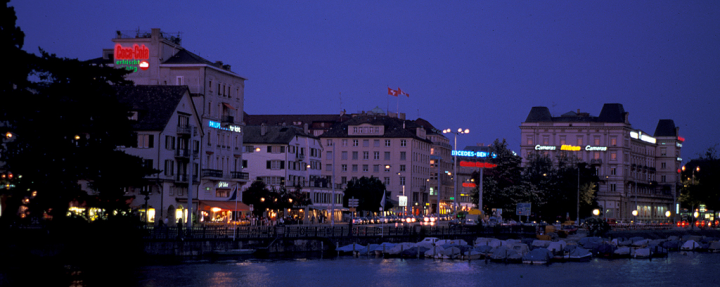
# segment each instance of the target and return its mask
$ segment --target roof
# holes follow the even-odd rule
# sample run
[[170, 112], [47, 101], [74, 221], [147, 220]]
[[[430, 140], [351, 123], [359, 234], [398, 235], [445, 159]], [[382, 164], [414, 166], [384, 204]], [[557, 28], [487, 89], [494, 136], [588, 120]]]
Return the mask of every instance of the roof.
[[[245, 126], [243, 134], [243, 144], [289, 144], [295, 136], [300, 136], [313, 138], [317, 138], [317, 137], [304, 133], [302, 129], [292, 126], [267, 126], [254, 125], [250, 126]], [[265, 134], [261, 135], [262, 128], [266, 128], [267, 130]]]
[[139, 85], [135, 86], [115, 86], [119, 102], [129, 105], [129, 110], [138, 112], [138, 120], [133, 126], [134, 130], [145, 131], [160, 131], [164, 130], [184, 95], [189, 92], [188, 87], [184, 86]]
[[[404, 138], [413, 138], [427, 142], [432, 143], [430, 140], [416, 136], [416, 128], [423, 126], [412, 120], [404, 120], [393, 117], [369, 115], [367, 116], [357, 116], [341, 123], [337, 124], [320, 136], [322, 138], [362, 137]], [[379, 136], [364, 134], [360, 136], [356, 135], [348, 135], [348, 126], [354, 126], [367, 123], [373, 125], [384, 125], [384, 134]], [[425, 127], [427, 134], [428, 128]], [[403, 128], [403, 123], [405, 124], [405, 128]]]
[[622, 104], [614, 103], [604, 104], [599, 117], [592, 116], [587, 113], [574, 112], [572, 111], [565, 113], [558, 117], [553, 117], [547, 107], [532, 107], [532, 108], [525, 121], [526, 123], [535, 122], [601, 122], [624, 123], [627, 114], [624, 110]]
[[[300, 122], [300, 124], [295, 126], [300, 126], [306, 123], [315, 128], [314, 123], [332, 123], [332, 124], [348, 120], [352, 117], [350, 115], [328, 114], [318, 114], [314, 115], [304, 114], [291, 114], [269, 115], [251, 115], [245, 114], [243, 120], [248, 125], [256, 125], [265, 124], [269, 126], [295, 125], [294, 122]], [[329, 128], [330, 126], [325, 127]]]
[[658, 137], [666, 136], [671, 137], [676, 137], [678, 136], [676, 127], [673, 120], [671, 119], [661, 119], [659, 121], [653, 136]]
[[174, 55], [162, 63], [165, 64], [203, 64], [212, 65], [221, 68], [221, 67], [212, 62], [197, 55], [185, 49], [181, 49]]
[[[222, 62], [213, 62], [206, 59], [183, 48], [171, 57], [161, 64], [176, 64], [183, 65], [202, 64], [214, 67], [220, 70], [230, 73], [239, 77], [240, 76], [231, 71], [229, 65], [223, 65]], [[240, 77], [244, 79], [244, 77]]]

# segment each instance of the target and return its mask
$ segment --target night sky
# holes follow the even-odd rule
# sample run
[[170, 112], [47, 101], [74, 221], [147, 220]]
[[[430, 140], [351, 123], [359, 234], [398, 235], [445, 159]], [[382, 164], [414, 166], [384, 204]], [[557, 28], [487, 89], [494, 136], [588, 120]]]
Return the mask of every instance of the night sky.
[[[245, 111], [249, 114], [332, 114], [344, 109], [349, 113], [378, 107], [395, 111], [399, 100], [400, 111], [412, 119], [422, 116], [438, 128], [470, 128], [470, 134], [458, 137], [459, 147], [506, 138], [514, 150], [519, 150], [521, 124], [533, 106], [547, 106], [554, 116], [579, 109], [597, 117], [604, 103], [622, 103], [633, 127], [652, 134], [659, 119], [673, 119], [686, 139], [682, 155], [685, 162], [720, 142], [720, 96], [720, 1], [200, 1], [51, 1], [13, 0], [19, 26], [26, 33], [24, 49], [36, 53], [40, 47], [59, 56], [84, 60], [102, 56], [102, 48], [111, 48], [115, 31], [161, 28], [163, 32], [182, 32], [182, 46], [210, 60], [230, 64], [233, 71], [246, 78]], [[397, 98], [387, 95], [387, 87], [400, 88], [411, 96]]]

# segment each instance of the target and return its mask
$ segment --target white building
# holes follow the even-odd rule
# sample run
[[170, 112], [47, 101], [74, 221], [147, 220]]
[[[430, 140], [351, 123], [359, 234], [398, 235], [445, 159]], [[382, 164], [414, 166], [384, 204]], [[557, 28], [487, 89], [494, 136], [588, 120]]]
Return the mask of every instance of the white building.
[[[551, 116], [548, 107], [533, 107], [525, 121], [521, 125], [521, 155], [525, 164], [530, 153], [539, 153], [547, 155], [554, 159], [558, 157], [575, 157], [580, 161], [586, 162], [596, 169], [596, 173], [601, 180], [598, 188], [597, 199], [600, 206], [604, 208], [604, 217], [622, 220], [663, 221], [669, 220], [664, 213], [669, 210], [675, 215], [678, 192], [677, 185], [681, 183], [677, 170], [681, 167], [681, 150], [684, 139], [679, 136], [679, 129], [670, 118], [660, 120], [653, 135], [632, 127], [629, 121], [629, 113], [625, 112], [622, 104], [604, 104], [599, 116], [591, 116], [587, 113], [569, 112], [559, 116]], [[634, 210], [638, 211], [637, 219], [630, 213]]]
[[[193, 198], [200, 200], [212, 200], [223, 197], [230, 198], [232, 187], [246, 183], [249, 175], [242, 172], [242, 131], [244, 96], [244, 84], [246, 79], [231, 71], [230, 66], [219, 61], [211, 62], [189, 51], [181, 46], [181, 37], [162, 32], [158, 28], [150, 31], [118, 32], [113, 41], [114, 47], [110, 49], [103, 49], [103, 56], [89, 61], [90, 63], [103, 64], [132, 71], [126, 78], [140, 85], [187, 86], [201, 119], [201, 125], [205, 131], [201, 140], [202, 150], [200, 154], [200, 182], [195, 188]], [[192, 210], [197, 210], [198, 206], [195, 202]]]

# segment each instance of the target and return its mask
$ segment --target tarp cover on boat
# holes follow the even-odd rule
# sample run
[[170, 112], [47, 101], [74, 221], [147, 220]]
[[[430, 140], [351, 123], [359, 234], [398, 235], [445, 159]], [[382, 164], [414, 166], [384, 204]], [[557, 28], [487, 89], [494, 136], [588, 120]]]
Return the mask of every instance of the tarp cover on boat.
[[523, 257], [523, 261], [537, 262], [538, 263], [546, 262], [550, 259], [552, 255], [548, 249], [544, 248], [536, 248], [528, 253], [524, 256]]
[[572, 259], [582, 259], [591, 256], [591, 255], [590, 251], [584, 248], [580, 247], [579, 247], [575, 249], [569, 254], [569, 258]]

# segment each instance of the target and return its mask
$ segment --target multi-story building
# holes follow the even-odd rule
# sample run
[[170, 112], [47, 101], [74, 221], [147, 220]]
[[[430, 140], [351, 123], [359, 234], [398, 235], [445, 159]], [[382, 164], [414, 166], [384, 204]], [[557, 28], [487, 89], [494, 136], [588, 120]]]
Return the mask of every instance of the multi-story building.
[[436, 214], [447, 214], [452, 212], [452, 206], [455, 201], [453, 177], [450, 173], [453, 169], [453, 163], [454, 159], [451, 155], [452, 147], [449, 142], [449, 139], [443, 135], [442, 131], [437, 129], [426, 120], [419, 118], [414, 122], [425, 128], [427, 137], [432, 143], [430, 150], [430, 177], [427, 182], [428, 186], [430, 203], [430, 212]]
[[[327, 212], [332, 200], [332, 191], [328, 181], [321, 174], [323, 148], [318, 137], [311, 135], [309, 131], [293, 126], [268, 126], [263, 124], [259, 126], [246, 126], [244, 133], [244, 170], [250, 173], [250, 181], [261, 180], [271, 189], [278, 190], [284, 187], [289, 191], [293, 191], [299, 187], [301, 191], [307, 193], [313, 204], [307, 208], [321, 211], [325, 217], [330, 216]], [[340, 213], [342, 209], [342, 190], [337, 189], [335, 195], [336, 219], [340, 220]]]
[[[678, 135], [679, 129], [671, 119], [660, 120], [653, 135], [632, 127], [629, 121], [629, 115], [620, 104], [604, 104], [599, 116], [591, 116], [587, 113], [569, 112], [559, 116], [552, 116], [547, 107], [533, 107], [525, 121], [521, 125], [521, 155], [525, 164], [530, 153], [540, 153], [554, 158], [565, 157], [589, 163], [595, 169], [600, 180], [597, 196], [598, 203], [604, 210], [604, 217], [626, 220], [659, 221], [670, 220], [665, 216], [667, 210], [676, 215], [678, 184], [681, 182], [677, 171], [681, 164], [681, 150], [684, 139]], [[634, 210], [638, 211], [637, 218], [631, 214]]]
[[[323, 175], [329, 178], [334, 183], [343, 185], [350, 181], [364, 176], [377, 178], [385, 183], [386, 189], [394, 200], [403, 195], [407, 197], [407, 213], [420, 214], [430, 214], [429, 181], [432, 171], [430, 165], [430, 153], [433, 143], [428, 137], [426, 128], [414, 121], [405, 119], [403, 113], [398, 117], [386, 116], [379, 108], [372, 112], [355, 115], [350, 119], [335, 125], [320, 136], [325, 147], [326, 156], [321, 160], [324, 166]], [[333, 169], [336, 175], [332, 179]]]
[[[116, 88], [119, 101], [130, 106], [130, 119], [134, 122], [133, 129], [138, 133], [138, 147], [122, 148], [127, 154], [143, 157], [144, 164], [162, 172], [148, 177], [148, 185], [129, 190], [128, 195], [135, 196], [131, 206], [144, 210], [145, 204], [153, 208], [155, 216], [151, 216], [150, 221], [162, 220], [167, 217], [174, 224], [181, 218], [176, 216], [177, 211], [183, 211], [187, 206], [188, 187], [191, 182], [197, 187], [200, 161], [198, 155], [201, 151], [200, 140], [203, 134], [200, 118], [196, 110], [187, 87], [183, 86], [120, 86]], [[148, 195], [147, 202], [144, 195]]]
[[[89, 61], [90, 63], [103, 64], [132, 71], [126, 78], [140, 85], [164, 85], [187, 86], [201, 119], [204, 132], [201, 142], [203, 152], [199, 155], [201, 164], [200, 181], [194, 192], [199, 200], [216, 198], [219, 194], [230, 196], [230, 188], [247, 183], [248, 175], [241, 170], [242, 156], [242, 131], [244, 96], [244, 83], [246, 79], [231, 71], [230, 66], [219, 62], [211, 62], [181, 47], [181, 37], [162, 32], [158, 28], [147, 32], [138, 31], [128, 32], [117, 31], [113, 49], [103, 49], [103, 56]], [[197, 210], [197, 205], [192, 209]]]

